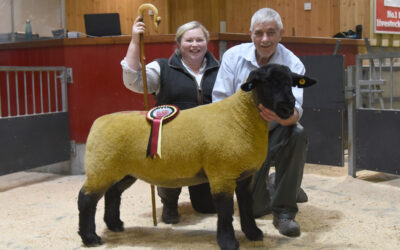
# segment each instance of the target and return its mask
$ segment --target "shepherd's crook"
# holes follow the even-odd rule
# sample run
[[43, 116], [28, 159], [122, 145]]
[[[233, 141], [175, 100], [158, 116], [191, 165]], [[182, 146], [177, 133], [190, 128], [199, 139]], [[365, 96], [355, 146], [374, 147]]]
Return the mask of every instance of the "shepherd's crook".
[[[140, 35], [140, 50], [142, 70], [142, 79], [143, 85], [144, 99], [144, 103], [146, 111], [149, 111], [148, 98], [147, 84], [146, 69], [145, 59], [144, 42], [144, 35], [142, 32]], [[147, 3], [140, 5], [138, 9], [138, 15], [142, 17], [143, 20], [143, 13], [145, 9], [149, 9], [149, 14], [151, 17], [154, 23], [156, 31], [157, 31], [158, 26], [161, 21], [161, 17], [158, 16], [158, 10], [154, 5]], [[155, 199], [155, 190], [154, 185], [151, 185], [152, 207], [153, 222], [154, 226], [157, 226], [156, 208]]]

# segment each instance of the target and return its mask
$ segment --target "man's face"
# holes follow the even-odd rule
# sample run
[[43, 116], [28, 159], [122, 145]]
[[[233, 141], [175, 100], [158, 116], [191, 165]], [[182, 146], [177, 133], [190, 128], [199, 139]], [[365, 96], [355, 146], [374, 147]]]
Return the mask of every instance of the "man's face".
[[254, 44], [256, 48], [256, 54], [257, 60], [260, 66], [267, 63], [277, 48], [278, 44], [281, 40], [281, 36], [283, 33], [283, 29], [279, 31], [277, 23], [274, 21], [268, 21], [261, 23], [255, 23], [253, 26], [253, 30], [251, 33], [251, 37]]

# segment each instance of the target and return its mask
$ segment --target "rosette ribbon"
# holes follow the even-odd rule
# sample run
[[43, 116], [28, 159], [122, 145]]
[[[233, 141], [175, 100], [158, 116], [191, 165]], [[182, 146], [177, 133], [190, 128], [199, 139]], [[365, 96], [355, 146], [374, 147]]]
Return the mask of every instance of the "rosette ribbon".
[[173, 105], [161, 105], [163, 106], [158, 106], [148, 111], [146, 115], [147, 120], [151, 123], [151, 130], [149, 138], [146, 156], [147, 157], [149, 156], [153, 158], [157, 156], [161, 159], [161, 149], [162, 129], [162, 125], [167, 122], [171, 120], [177, 116], [179, 112], [179, 108]]

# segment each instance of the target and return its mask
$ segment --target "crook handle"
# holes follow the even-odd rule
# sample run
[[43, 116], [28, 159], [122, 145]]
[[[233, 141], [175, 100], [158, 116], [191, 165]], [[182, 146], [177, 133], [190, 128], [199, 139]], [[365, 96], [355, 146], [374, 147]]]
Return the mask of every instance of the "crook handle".
[[[149, 3], [145, 3], [145, 4], [140, 5], [138, 9], [138, 15], [142, 17], [143, 18], [144, 11], [145, 9], [149, 9], [149, 14], [151, 17], [155, 26], [156, 31], [161, 21], [161, 17], [158, 14], [158, 10], [154, 5]], [[150, 13], [151, 10], [152, 13]]]

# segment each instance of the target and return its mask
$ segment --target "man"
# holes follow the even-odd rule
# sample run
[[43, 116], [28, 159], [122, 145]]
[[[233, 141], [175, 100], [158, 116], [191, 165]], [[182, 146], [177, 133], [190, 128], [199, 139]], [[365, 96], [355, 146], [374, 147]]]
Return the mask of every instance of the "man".
[[[269, 213], [271, 208], [273, 213], [273, 224], [281, 234], [292, 237], [300, 236], [300, 227], [295, 218], [298, 208], [296, 203], [302, 179], [308, 143], [307, 137], [302, 127], [298, 122], [302, 114], [303, 89], [293, 87], [293, 91], [296, 101], [294, 114], [286, 120], [281, 119], [273, 112], [260, 104], [259, 108], [261, 117], [270, 123], [268, 156], [262, 167], [255, 175], [252, 189], [254, 217], [259, 217]], [[213, 90], [213, 102], [221, 100], [235, 93], [240, 87], [251, 71], [269, 63], [275, 63], [288, 66], [294, 73], [305, 74], [305, 68], [300, 59], [280, 43], [284, 30], [280, 16], [275, 10], [268, 8], [259, 9], [252, 17], [250, 28], [252, 43], [246, 43], [235, 46], [226, 51], [223, 57]], [[270, 166], [275, 165], [275, 181], [274, 185], [275, 191], [270, 200], [266, 182]]]

